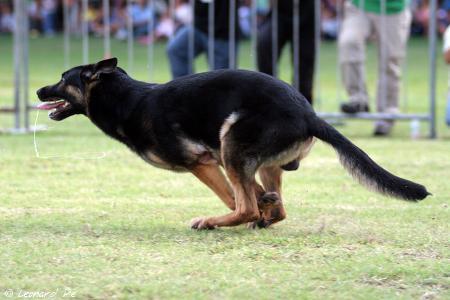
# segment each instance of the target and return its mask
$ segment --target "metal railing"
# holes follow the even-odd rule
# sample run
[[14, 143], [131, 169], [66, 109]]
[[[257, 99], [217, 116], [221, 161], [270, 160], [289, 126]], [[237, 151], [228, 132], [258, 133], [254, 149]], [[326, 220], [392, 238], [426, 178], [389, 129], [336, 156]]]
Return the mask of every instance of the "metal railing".
[[[429, 111], [420, 114], [400, 113], [396, 114], [378, 113], [362, 113], [350, 114], [335, 112], [320, 112], [320, 103], [323, 101], [319, 76], [320, 70], [319, 66], [321, 37], [320, 30], [320, 0], [315, 0], [315, 24], [316, 61], [315, 86], [319, 115], [326, 119], [403, 120], [417, 120], [429, 123], [429, 138], [436, 138], [436, 132], [436, 22], [437, 0], [430, 0], [430, 20], [428, 37], [429, 41]], [[14, 0], [15, 27], [14, 36], [14, 69], [15, 75], [14, 90], [14, 107], [0, 108], [0, 112], [11, 113], [15, 114], [15, 132], [24, 132], [30, 128], [29, 115], [30, 106], [28, 102], [28, 60], [29, 56], [28, 45], [28, 19], [24, 0]], [[300, 16], [300, 0], [293, 0], [293, 26], [292, 31], [294, 76], [293, 85], [298, 89], [300, 84], [299, 63], [299, 52], [301, 48], [299, 36]], [[272, 60], [273, 76], [278, 76], [278, 30], [279, 18], [277, 2], [282, 0], [271, 0], [272, 6], [271, 20], [272, 24]], [[89, 63], [89, 53], [88, 0], [81, 0], [81, 19], [82, 51], [83, 63]], [[258, 35], [257, 12], [257, 0], [251, 0], [251, 56], [254, 60], [253, 67], [256, 71], [258, 51], [257, 46]], [[229, 13], [229, 68], [237, 68], [236, 39], [236, 17], [235, 13]], [[210, 69], [214, 67], [214, 30], [215, 16], [214, 11], [215, 1], [209, 1], [208, 16], [209, 20], [208, 35], [209, 40], [207, 53]], [[111, 56], [111, 50], [110, 13], [109, 0], [103, 0], [103, 18], [104, 25], [103, 44], [105, 57]], [[148, 21], [148, 29], [150, 36], [147, 55], [149, 80], [153, 80], [154, 56], [154, 33], [156, 25], [153, 16]], [[67, 1], [63, 0], [64, 31], [64, 55], [66, 68], [70, 66], [70, 34], [68, 18], [69, 13]], [[190, 73], [194, 72], [195, 53], [194, 49], [195, 31], [191, 30], [189, 36], [188, 56]], [[134, 57], [134, 42], [132, 34], [128, 34], [127, 44], [128, 58], [128, 69], [132, 73]], [[192, 13], [192, 21], [194, 24], [196, 0], [189, 0]], [[237, 0], [229, 0], [230, 12], [234, 12], [238, 6]], [[174, 17], [175, 2], [170, 0], [168, 5], [172, 15]], [[127, 25], [128, 31], [132, 32], [133, 28], [132, 19], [128, 18]], [[382, 11], [386, 10], [386, 0], [381, 0]], [[149, 1], [152, 11], [155, 9], [154, 1]], [[342, 11], [338, 9], [338, 18], [342, 18]], [[132, 2], [128, 0], [127, 4], [129, 8]], [[341, 98], [339, 90], [337, 98]], [[381, 49], [382, 57], [385, 50]], [[381, 26], [386, 30], [386, 25]], [[337, 80], [341, 80], [337, 74]]]

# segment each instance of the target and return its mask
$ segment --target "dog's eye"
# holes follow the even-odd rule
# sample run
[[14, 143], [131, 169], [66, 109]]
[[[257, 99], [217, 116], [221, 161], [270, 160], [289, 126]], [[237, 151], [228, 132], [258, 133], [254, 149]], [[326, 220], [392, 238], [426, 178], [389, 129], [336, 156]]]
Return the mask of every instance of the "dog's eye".
[[62, 76], [61, 81], [64, 85], [65, 81], [65, 78], [63, 77]]

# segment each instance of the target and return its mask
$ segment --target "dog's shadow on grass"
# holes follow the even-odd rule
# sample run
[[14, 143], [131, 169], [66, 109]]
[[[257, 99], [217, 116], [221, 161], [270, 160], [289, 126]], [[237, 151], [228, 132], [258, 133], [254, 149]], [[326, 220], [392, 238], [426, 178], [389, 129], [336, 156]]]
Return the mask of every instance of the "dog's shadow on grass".
[[27, 223], [17, 222], [3, 222], [1, 233], [7, 234], [11, 233], [40, 240], [56, 241], [63, 240], [88, 240], [94, 243], [107, 243], [114, 241], [129, 243], [156, 244], [163, 243], [175, 245], [180, 244], [188, 245], [193, 244], [213, 244], [226, 242], [234, 244], [249, 243], [278, 245], [289, 242], [308, 241], [312, 243], [320, 243], [325, 240], [333, 240], [342, 237], [357, 236], [364, 239], [366, 235], [373, 235], [370, 229], [363, 225], [350, 222], [347, 218], [336, 220], [327, 216], [323, 216], [310, 221], [304, 220], [291, 219], [264, 229], [253, 229], [247, 228], [246, 224], [234, 227], [225, 227], [212, 230], [194, 230], [189, 227], [189, 215], [180, 216], [174, 219], [156, 218], [138, 218], [132, 219], [112, 218], [107, 215], [91, 216], [84, 216], [80, 217], [75, 213], [71, 217], [57, 218], [51, 223], [47, 217], [28, 218]]
[[[144, 242], [153, 244], [158, 243], [167, 243], [184, 244], [213, 243], [226, 241], [231, 243], [244, 241], [251, 242], [266, 242], [283, 243], [283, 241], [308, 238], [319, 239], [326, 236], [335, 235], [333, 231], [325, 230], [324, 225], [316, 224], [315, 228], [309, 227], [301, 227], [284, 226], [283, 224], [268, 228], [260, 229], [252, 229], [248, 228], [244, 225], [230, 228], [219, 228], [212, 230], [196, 230], [192, 229], [186, 224], [179, 225], [177, 224], [133, 224], [93, 223], [92, 225], [88, 223], [71, 222], [62, 226], [51, 224], [29, 224], [24, 228], [19, 229], [23, 235], [29, 235], [35, 238], [44, 237], [57, 240], [64, 239], [88, 239], [92, 241], [98, 240], [99, 244], [107, 241]], [[9, 230], [5, 226], [2, 231], [6, 234]]]
[[178, 226], [179, 225], [167, 224], [142, 226], [126, 225], [120, 227], [107, 225], [106, 226], [98, 225], [78, 224], [72, 223], [72, 226], [58, 227], [48, 226], [41, 228], [33, 226], [33, 230], [36, 234], [48, 236], [67, 237], [73, 239], [88, 239], [95, 243], [108, 243], [108, 241], [121, 241], [127, 243], [139, 243], [151, 245], [160, 244], [165, 244], [175, 246], [221, 245], [229, 244], [229, 247], [233, 248], [244, 243], [278, 246], [290, 244], [294, 241], [303, 241], [308, 240], [313, 243], [319, 243], [337, 235], [336, 233], [331, 230], [326, 229], [324, 225], [316, 224], [312, 227], [286, 226], [280, 225], [269, 228], [259, 229], [251, 229], [243, 225], [231, 228], [219, 228], [212, 230], [194, 230], [185, 224]]

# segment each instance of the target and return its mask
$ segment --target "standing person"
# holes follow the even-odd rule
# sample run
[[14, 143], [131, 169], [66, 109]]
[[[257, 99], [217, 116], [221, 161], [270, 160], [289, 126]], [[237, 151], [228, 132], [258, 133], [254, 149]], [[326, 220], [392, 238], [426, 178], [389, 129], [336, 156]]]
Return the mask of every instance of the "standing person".
[[31, 3], [29, 7], [28, 11], [30, 18], [31, 28], [34, 32], [36, 30], [41, 31], [48, 37], [54, 36], [56, 29], [56, 24], [57, 4], [56, 0], [36, 0]]
[[[315, 58], [315, 5], [314, 0], [299, 0], [299, 55], [298, 59], [299, 63], [299, 69], [294, 71], [299, 73], [299, 90], [311, 104], [313, 100], [313, 86]], [[277, 48], [278, 60], [285, 45], [289, 42], [291, 43], [291, 53], [293, 53], [294, 46], [293, 45], [294, 6], [293, 4], [294, 0], [277, 0], [278, 16], [278, 46]], [[258, 33], [258, 69], [262, 72], [273, 76], [272, 55], [272, 20], [273, 8], [261, 26]]]
[[[229, 22], [230, 4], [228, 0], [195, 0], [194, 26], [185, 26], [179, 29], [174, 36], [169, 42], [167, 48], [167, 52], [169, 59], [173, 78], [175, 78], [189, 74], [189, 55], [188, 51], [190, 34], [194, 29], [194, 58], [204, 52], [208, 53], [208, 22], [209, 24], [208, 12], [210, 3], [214, 1], [214, 59], [213, 66], [209, 66], [214, 70], [228, 68], [229, 66]], [[237, 14], [237, 10], [233, 13]], [[238, 20], [237, 16], [235, 19]]]
[[28, 11], [30, 26], [32, 36], [33, 35], [39, 35], [42, 31], [42, 18], [43, 20], [42, 13], [42, 0], [37, 0], [30, 3], [29, 4]]
[[69, 26], [69, 32], [72, 33], [76, 33], [78, 36], [81, 32], [81, 15], [80, 6], [82, 4], [78, 2], [80, 1], [74, 0], [66, 0], [66, 5], [68, 6], [69, 16], [68, 14], [69, 22], [68, 20]]
[[140, 37], [147, 34], [148, 28], [148, 23], [151, 18], [155, 18], [156, 14], [152, 9], [150, 3], [146, 0], [136, 0], [131, 6], [127, 16], [131, 16], [133, 27], [133, 33], [129, 33], [135, 36]]
[[[399, 113], [399, 93], [402, 61], [405, 55], [411, 20], [411, 13], [405, 0], [346, 0], [342, 28], [339, 38], [339, 57], [343, 83], [349, 96], [349, 102], [341, 104], [341, 112], [350, 113], [365, 112], [369, 111], [368, 96], [365, 77], [365, 45], [368, 37], [374, 35], [378, 46], [378, 64], [379, 74], [377, 92], [377, 111], [383, 113]], [[384, 136], [389, 134], [394, 124], [392, 120], [378, 120], [375, 125], [374, 136]]]
[[11, 33], [14, 31], [14, 27], [15, 23], [12, 7], [12, 4], [9, 2], [0, 2], [0, 33], [7, 33], [5, 32]]

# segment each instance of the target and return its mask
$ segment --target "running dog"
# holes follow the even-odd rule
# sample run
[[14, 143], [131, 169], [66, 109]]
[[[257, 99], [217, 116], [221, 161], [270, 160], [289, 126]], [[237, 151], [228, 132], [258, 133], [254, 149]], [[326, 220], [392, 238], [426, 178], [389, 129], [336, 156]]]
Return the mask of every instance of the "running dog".
[[[191, 226], [195, 229], [210, 229], [223, 226], [234, 226], [245, 223], [260, 227], [267, 227], [284, 219], [286, 214], [281, 197], [282, 170], [295, 170], [306, 156], [317, 138], [331, 145], [337, 152], [343, 166], [353, 177], [368, 188], [385, 195], [413, 201], [421, 200], [430, 195], [424, 186], [395, 176], [378, 165], [364, 152], [331, 126], [317, 116], [308, 102], [296, 89], [278, 79], [257, 72], [238, 70], [220, 70], [186, 76], [164, 84], [150, 84], [134, 80], [118, 66], [116, 57], [93, 64], [76, 67], [64, 72], [59, 83], [38, 89], [37, 94], [41, 102], [39, 109], [51, 110], [49, 117], [57, 122], [77, 114], [85, 115], [106, 134], [123, 143], [144, 160], [157, 167], [178, 172], [190, 172], [217, 194], [231, 211], [223, 216], [193, 219]], [[255, 173], [259, 173], [262, 186], [255, 179]]]

